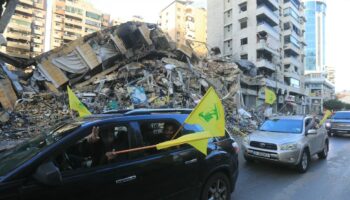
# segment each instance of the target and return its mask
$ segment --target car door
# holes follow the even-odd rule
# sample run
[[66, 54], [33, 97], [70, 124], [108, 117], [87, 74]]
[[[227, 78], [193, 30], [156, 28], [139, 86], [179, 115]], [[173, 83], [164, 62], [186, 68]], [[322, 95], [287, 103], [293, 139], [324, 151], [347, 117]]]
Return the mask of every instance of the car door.
[[324, 149], [325, 143], [325, 139], [327, 135], [327, 130], [326, 130], [324, 125], [319, 125], [320, 121], [319, 119], [316, 119], [317, 129], [317, 134], [318, 148], [319, 146], [318, 150], [320, 151]]
[[318, 135], [311, 134], [307, 134], [308, 131], [312, 129], [315, 129], [315, 126], [312, 124], [313, 122], [312, 118], [307, 118], [305, 121], [305, 132], [306, 136], [309, 146], [311, 155], [312, 155], [318, 152], [319, 144], [318, 139]]
[[[181, 195], [189, 194], [193, 195], [190, 190], [195, 187], [198, 181], [199, 167], [199, 160], [203, 157], [200, 152], [197, 151], [189, 145], [179, 145], [181, 146], [160, 150], [153, 149], [149, 151], [145, 151], [144, 163], [144, 167], [143, 171], [146, 182], [151, 184], [145, 185], [152, 199], [165, 198], [185, 199], [187, 198]], [[145, 135], [145, 127], [141, 125], [144, 123], [153, 127], [154, 124], [163, 123], [163, 120], [152, 121], [148, 120], [146, 121], [139, 121], [140, 127], [139, 132], [142, 136], [144, 143], [149, 144]], [[146, 170], [148, 169], [154, 169], [152, 170]], [[176, 196], [180, 194], [180, 197]]]
[[[27, 180], [19, 189], [20, 199], [103, 199], [115, 199], [116, 197], [120, 198], [137, 199], [138, 195], [133, 189], [140, 187], [142, 180], [141, 179], [137, 179], [135, 174], [140, 164], [128, 161], [128, 155], [121, 160], [116, 159], [116, 161], [96, 166], [91, 166], [92, 158], [86, 154], [78, 156], [76, 153], [73, 157], [74, 150], [77, 144], [81, 149], [81, 140], [83, 137], [76, 140], [73, 144], [62, 150], [56, 153], [52, 160], [60, 170], [62, 175], [62, 184], [55, 186], [49, 186], [38, 182], [30, 176]], [[113, 123], [111, 124], [107, 124], [115, 130], [123, 128], [124, 134], [127, 130], [127, 137], [121, 139], [121, 142], [125, 142], [129, 145], [133, 134], [133, 130], [128, 123], [125, 124]], [[87, 127], [84, 131], [90, 134], [92, 127]], [[83, 163], [80, 167], [76, 167], [77, 159]], [[119, 159], [123, 157], [120, 155]]]

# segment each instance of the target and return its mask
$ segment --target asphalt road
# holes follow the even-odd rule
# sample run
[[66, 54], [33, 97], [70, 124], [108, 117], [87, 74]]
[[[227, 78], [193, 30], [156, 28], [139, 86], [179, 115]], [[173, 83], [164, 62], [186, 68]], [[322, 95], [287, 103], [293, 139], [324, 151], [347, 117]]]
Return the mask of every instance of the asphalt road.
[[350, 137], [342, 137], [339, 136], [330, 138], [330, 150], [327, 160], [320, 160], [314, 155], [309, 170], [304, 174], [300, 174], [293, 168], [267, 163], [257, 162], [248, 165], [245, 161], [240, 151], [240, 170], [235, 192], [232, 195], [232, 200], [310, 200], [314, 199], [321, 200], [350, 200]]

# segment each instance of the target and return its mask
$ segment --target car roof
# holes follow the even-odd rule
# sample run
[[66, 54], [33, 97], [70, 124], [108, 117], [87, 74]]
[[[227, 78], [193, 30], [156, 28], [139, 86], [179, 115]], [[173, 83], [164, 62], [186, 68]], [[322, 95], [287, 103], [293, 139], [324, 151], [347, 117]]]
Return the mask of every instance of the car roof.
[[298, 120], [302, 120], [307, 117], [309, 116], [297, 115], [293, 115], [291, 116], [279, 116], [269, 118], [271, 119], [283, 119]]
[[191, 113], [192, 109], [135, 109], [133, 110], [123, 110], [109, 111], [102, 114], [95, 114], [85, 117], [76, 119], [68, 122], [69, 123], [74, 122], [78, 122], [83, 125], [88, 125], [95, 124], [100, 122], [116, 120], [120, 121], [143, 120], [148, 120], [171, 119], [175, 119], [182, 123], [190, 113]]
[[337, 113], [350, 113], [350, 111], [336, 111], [338, 112], [334, 112]]

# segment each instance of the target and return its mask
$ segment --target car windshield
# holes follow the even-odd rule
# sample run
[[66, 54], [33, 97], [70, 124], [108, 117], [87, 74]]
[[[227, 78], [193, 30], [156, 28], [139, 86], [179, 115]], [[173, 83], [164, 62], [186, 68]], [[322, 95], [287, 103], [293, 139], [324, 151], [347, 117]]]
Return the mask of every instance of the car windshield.
[[343, 119], [350, 120], [350, 112], [337, 112], [339, 113], [335, 113], [332, 117], [332, 119]]
[[285, 133], [295, 133], [297, 134], [302, 132], [303, 122], [303, 120], [287, 119], [272, 119], [264, 122], [262, 126], [260, 127], [260, 131], [272, 132]]
[[73, 122], [75, 123], [66, 124], [58, 126], [45, 133], [45, 132], [37, 136], [22, 143], [11, 149], [3, 150], [5, 151], [0, 152], [0, 176], [3, 176], [14, 169], [32, 158], [37, 154], [43, 149], [48, 146], [53, 144], [58, 141], [71, 132], [80, 126], [82, 122]]

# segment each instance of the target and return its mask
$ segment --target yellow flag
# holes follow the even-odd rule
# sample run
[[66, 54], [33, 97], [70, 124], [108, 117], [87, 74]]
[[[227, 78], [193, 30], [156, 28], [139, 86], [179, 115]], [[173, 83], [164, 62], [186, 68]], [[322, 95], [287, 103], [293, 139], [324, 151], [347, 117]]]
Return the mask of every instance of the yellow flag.
[[71, 87], [67, 86], [67, 89], [69, 100], [70, 109], [78, 112], [80, 117], [84, 117], [90, 115], [91, 115], [90, 111], [83, 105], [70, 88]]
[[324, 115], [323, 119], [321, 120], [319, 124], [320, 126], [324, 124], [328, 118], [332, 115], [332, 112], [329, 110], [327, 110]]
[[272, 105], [276, 100], [277, 99], [275, 93], [271, 90], [266, 87], [265, 88], [265, 103]]
[[172, 140], [157, 144], [156, 146], [157, 150], [163, 149], [180, 145], [188, 143], [189, 144], [201, 152], [205, 155], [207, 155], [207, 153], [208, 139], [212, 137], [212, 136], [210, 133], [206, 132], [198, 132], [196, 133], [185, 135], [176, 139]]
[[191, 124], [196, 124], [200, 125], [203, 129], [212, 135], [212, 137], [220, 137], [225, 135], [225, 118], [224, 109], [220, 99], [215, 90], [211, 87], [207, 92], [199, 103], [186, 119], [184, 123]]

